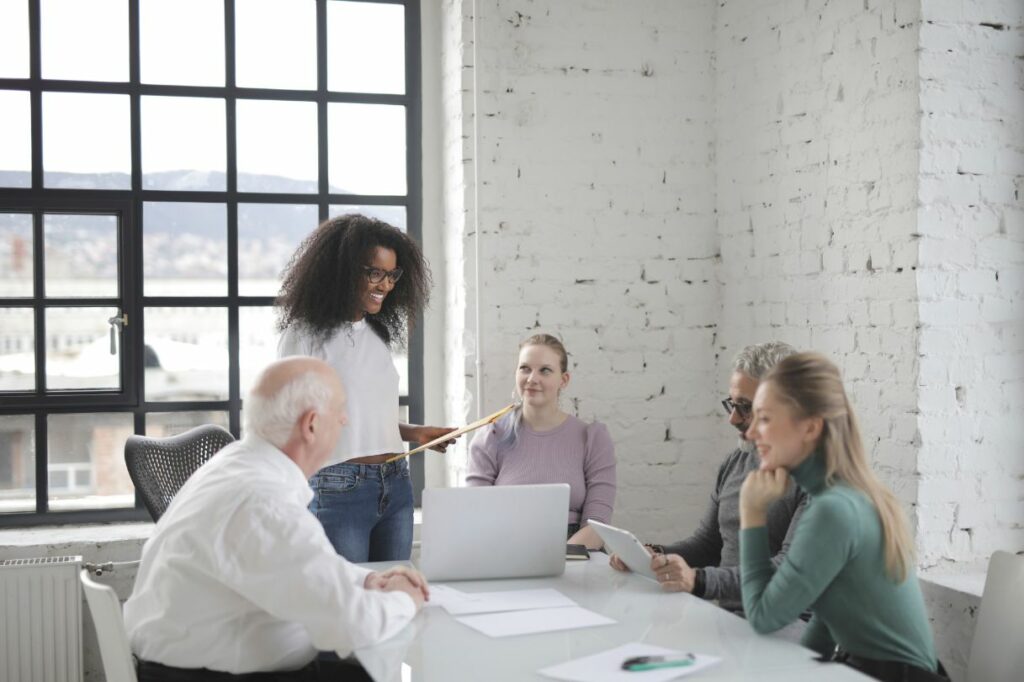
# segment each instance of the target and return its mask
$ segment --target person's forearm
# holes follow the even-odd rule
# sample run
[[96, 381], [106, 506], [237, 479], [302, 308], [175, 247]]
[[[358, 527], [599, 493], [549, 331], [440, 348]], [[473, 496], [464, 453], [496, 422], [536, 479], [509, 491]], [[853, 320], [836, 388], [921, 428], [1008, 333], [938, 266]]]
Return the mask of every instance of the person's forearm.
[[420, 427], [419, 425], [404, 423], [400, 422], [398, 426], [402, 440], [406, 442], [418, 442], [417, 438], [417, 434]]
[[568, 544], [584, 544], [588, 549], [595, 550], [601, 549], [603, 542], [594, 530], [588, 526], [584, 526], [568, 539]]
[[709, 566], [701, 569], [703, 573], [703, 583], [701, 593], [696, 595], [710, 600], [714, 599], [732, 602], [740, 602], [742, 598], [739, 566], [722, 567], [718, 566]]
[[661, 545], [665, 554], [678, 554], [692, 567], [699, 567], [714, 566], [719, 563], [721, 555], [721, 545], [698, 534], [674, 543]]
[[767, 525], [767, 513], [765, 508], [752, 505], [741, 505], [740, 513], [741, 519], [741, 529], [762, 527]]
[[613, 510], [612, 504], [614, 497], [614, 489], [609, 497], [604, 497], [600, 493], [605, 491], [596, 491], [588, 489], [584, 503], [575, 522], [579, 523], [581, 527], [585, 526], [590, 519], [604, 523], [610, 523], [612, 518]]

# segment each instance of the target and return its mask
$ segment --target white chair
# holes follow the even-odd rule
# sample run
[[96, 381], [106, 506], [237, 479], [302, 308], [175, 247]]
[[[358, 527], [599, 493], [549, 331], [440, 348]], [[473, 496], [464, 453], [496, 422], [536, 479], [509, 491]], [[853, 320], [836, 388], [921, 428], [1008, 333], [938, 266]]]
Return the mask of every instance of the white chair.
[[1024, 678], [1024, 557], [997, 550], [990, 561], [970, 653], [967, 678], [969, 682], [1018, 682]]
[[87, 571], [82, 569], [80, 578], [94, 623], [107, 682], [137, 682], [134, 662], [124, 625], [120, 603], [114, 590], [91, 579]]

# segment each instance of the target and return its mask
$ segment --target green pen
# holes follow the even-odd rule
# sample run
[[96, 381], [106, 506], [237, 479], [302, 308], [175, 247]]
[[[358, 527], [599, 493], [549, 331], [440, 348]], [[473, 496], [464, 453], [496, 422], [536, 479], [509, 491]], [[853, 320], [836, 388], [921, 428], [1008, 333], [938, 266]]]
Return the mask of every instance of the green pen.
[[695, 657], [693, 653], [689, 653], [684, 656], [679, 657], [663, 656], [642, 656], [630, 658], [624, 661], [622, 665], [622, 669], [628, 671], [644, 671], [677, 667], [686, 667], [695, 663]]

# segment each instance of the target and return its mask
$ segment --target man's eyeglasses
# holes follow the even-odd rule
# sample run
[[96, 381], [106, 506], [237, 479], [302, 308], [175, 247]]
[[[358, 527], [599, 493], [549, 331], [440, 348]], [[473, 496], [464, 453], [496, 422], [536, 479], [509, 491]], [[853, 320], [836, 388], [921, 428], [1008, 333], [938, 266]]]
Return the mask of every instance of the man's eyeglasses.
[[734, 410], [738, 413], [741, 418], [745, 419], [751, 415], [752, 411], [752, 404], [745, 402], [736, 402], [729, 398], [725, 398], [721, 403], [726, 412], [731, 415]]
[[381, 282], [385, 277], [389, 280], [391, 284], [395, 284], [401, 277], [403, 273], [403, 269], [399, 267], [389, 271], [374, 267], [364, 266], [364, 270], [370, 283], [376, 284]]

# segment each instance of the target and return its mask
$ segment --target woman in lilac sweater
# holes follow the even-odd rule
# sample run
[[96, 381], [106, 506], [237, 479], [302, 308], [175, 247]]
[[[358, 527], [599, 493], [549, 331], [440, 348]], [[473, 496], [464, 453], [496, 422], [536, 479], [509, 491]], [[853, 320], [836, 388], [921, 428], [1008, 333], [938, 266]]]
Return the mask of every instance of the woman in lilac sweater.
[[568, 542], [599, 550], [603, 542], [587, 524], [588, 519], [610, 523], [615, 495], [616, 467], [613, 444], [605, 426], [597, 422], [589, 424], [563, 411], [559, 405], [559, 395], [569, 382], [567, 353], [562, 343], [550, 334], [537, 334], [520, 343], [518, 367], [515, 378], [516, 392], [523, 402], [521, 407], [479, 433], [472, 443], [467, 481], [469, 486], [566, 483], [571, 487], [568, 515]]

